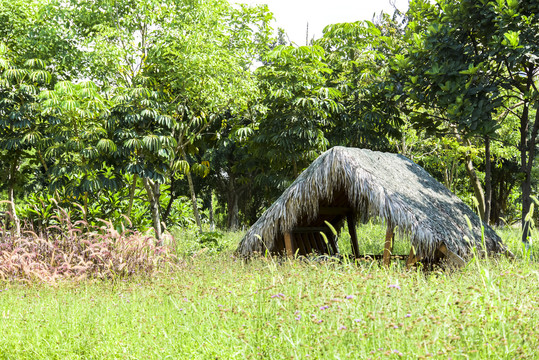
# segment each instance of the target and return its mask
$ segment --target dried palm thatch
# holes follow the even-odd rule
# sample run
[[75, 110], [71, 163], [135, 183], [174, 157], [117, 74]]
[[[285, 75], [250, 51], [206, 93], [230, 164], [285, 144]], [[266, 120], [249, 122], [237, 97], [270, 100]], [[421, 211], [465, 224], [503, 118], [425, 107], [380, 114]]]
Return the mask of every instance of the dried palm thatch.
[[[328, 222], [338, 228], [351, 212], [355, 219], [375, 216], [385, 220], [389, 226], [397, 226], [399, 233], [409, 238], [418, 258], [432, 259], [443, 244], [453, 253], [465, 259], [471, 254], [471, 248], [485, 249], [490, 253], [499, 253], [507, 251], [499, 236], [488, 226], [484, 226], [484, 240], [482, 240], [481, 222], [477, 215], [463, 202], [418, 165], [401, 155], [354, 148], [334, 147], [324, 153], [310, 165], [248, 231], [236, 250], [239, 255], [248, 256], [254, 253], [280, 253], [285, 249], [284, 235], [299, 229], [317, 228]], [[307, 242], [316, 240], [310, 235], [302, 238]], [[311, 247], [303, 245], [302, 252], [308, 252]]]

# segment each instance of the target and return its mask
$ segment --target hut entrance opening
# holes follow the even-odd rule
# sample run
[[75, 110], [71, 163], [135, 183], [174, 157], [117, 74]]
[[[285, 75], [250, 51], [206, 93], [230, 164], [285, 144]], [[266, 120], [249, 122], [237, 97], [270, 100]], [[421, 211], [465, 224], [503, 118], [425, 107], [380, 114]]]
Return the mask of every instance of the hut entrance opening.
[[384, 244], [382, 255], [375, 254], [375, 251], [368, 254], [360, 252], [356, 222], [357, 216], [347, 208], [327, 208], [322, 212], [337, 212], [341, 213], [341, 218], [338, 224], [333, 224], [328, 221], [331, 226], [327, 225], [318, 227], [297, 227], [290, 231], [285, 233], [283, 237], [283, 249], [287, 256], [307, 255], [312, 254], [327, 254], [332, 256], [340, 253], [339, 244], [339, 238], [340, 230], [345, 220], [350, 238], [351, 254], [354, 259], [371, 259], [382, 260], [384, 265], [389, 266], [391, 262], [394, 258], [407, 260], [407, 267], [418, 261], [412, 246], [409, 255], [394, 255], [394, 239], [395, 241], [394, 226], [388, 225], [385, 233], [385, 242], [383, 235], [375, 239]]
[[[343, 191], [339, 191], [335, 193], [332, 201], [325, 201], [321, 203], [319, 207], [318, 216], [314, 219], [305, 218], [300, 220], [294, 228], [284, 233], [282, 237], [281, 249], [288, 256], [315, 254], [323, 254], [336, 255], [340, 253], [338, 243], [338, 235], [346, 222], [350, 238], [351, 251], [353, 258], [358, 259], [367, 257], [372, 258], [381, 258], [386, 266], [390, 265], [392, 257], [404, 258], [401, 254], [396, 256], [393, 254], [394, 244], [394, 225], [388, 223], [386, 228], [383, 254], [381, 256], [375, 255], [367, 255], [360, 253], [357, 230], [358, 215], [349, 204], [347, 194]], [[408, 266], [417, 261], [413, 247], [408, 257], [407, 264]]]

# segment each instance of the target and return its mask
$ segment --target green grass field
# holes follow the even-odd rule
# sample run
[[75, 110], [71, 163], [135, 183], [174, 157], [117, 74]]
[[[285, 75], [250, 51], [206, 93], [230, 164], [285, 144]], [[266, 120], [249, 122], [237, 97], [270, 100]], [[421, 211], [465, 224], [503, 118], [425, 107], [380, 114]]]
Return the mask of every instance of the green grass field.
[[[523, 256], [516, 231], [505, 231], [501, 234], [519, 258], [511, 261], [507, 259], [472, 261], [466, 268], [454, 273], [409, 271], [396, 261], [389, 270], [369, 261], [357, 265], [346, 263], [261, 259], [245, 263], [233, 257], [232, 251], [242, 234], [227, 234], [221, 241], [226, 250], [220, 252], [204, 251], [182, 256], [181, 265], [178, 269], [150, 276], [141, 275], [126, 279], [68, 281], [55, 286], [30, 283], [0, 282], [0, 359], [349, 359], [435, 358], [440, 359], [534, 359], [539, 357], [539, 265]], [[382, 250], [383, 228], [375, 225], [360, 230], [365, 254]], [[343, 237], [341, 249], [345, 249], [347, 239]]]

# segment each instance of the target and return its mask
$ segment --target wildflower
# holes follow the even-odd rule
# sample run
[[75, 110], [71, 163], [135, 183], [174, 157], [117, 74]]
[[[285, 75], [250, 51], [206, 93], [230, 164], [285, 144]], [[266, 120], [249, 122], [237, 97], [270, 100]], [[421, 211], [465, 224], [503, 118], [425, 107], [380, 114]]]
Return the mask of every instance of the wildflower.
[[357, 323], [361, 321], [360, 319], [354, 319], [353, 321]]
[[412, 316], [410, 313], [409, 313], [404, 316], [407, 318], [408, 318]]
[[323, 305], [325, 306], [321, 306], [320, 309], [321, 310], [325, 310], [329, 308], [329, 306], [327, 305]]
[[286, 296], [282, 293], [278, 293], [278, 294], [271, 295], [271, 298], [283, 298]]
[[295, 319], [296, 321], [300, 321], [301, 319], [301, 315], [298, 315]]
[[348, 295], [344, 298], [349, 299], [354, 299], [354, 296], [352, 295]]
[[346, 330], [347, 329], [346, 326], [343, 326], [339, 327], [339, 330]]
[[401, 287], [397, 284], [392, 284], [388, 285], [388, 288], [395, 288], [399, 290], [401, 290]]

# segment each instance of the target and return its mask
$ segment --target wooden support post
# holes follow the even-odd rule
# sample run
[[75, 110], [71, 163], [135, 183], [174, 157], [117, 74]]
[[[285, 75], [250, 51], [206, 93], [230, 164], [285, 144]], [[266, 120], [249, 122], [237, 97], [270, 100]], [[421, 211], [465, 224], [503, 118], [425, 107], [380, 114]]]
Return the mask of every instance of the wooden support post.
[[410, 267], [418, 261], [419, 261], [419, 259], [416, 254], [415, 249], [412, 244], [410, 251], [410, 253], [407, 259], [406, 264], [406, 268], [408, 268]]
[[383, 263], [384, 265], [389, 267], [391, 261], [391, 257], [393, 250], [393, 245], [394, 231], [393, 233], [394, 228], [388, 223], [388, 225], [386, 233], [385, 243], [383, 255]]
[[285, 246], [286, 254], [287, 256], [292, 257], [294, 256], [294, 251], [292, 234], [289, 232], [285, 232], [284, 235]]
[[350, 235], [351, 239], [352, 248], [354, 256], [357, 260], [360, 256], [359, 252], [358, 237], [357, 239], [356, 224], [355, 217], [354, 213], [351, 212], [347, 214], [347, 222]]

